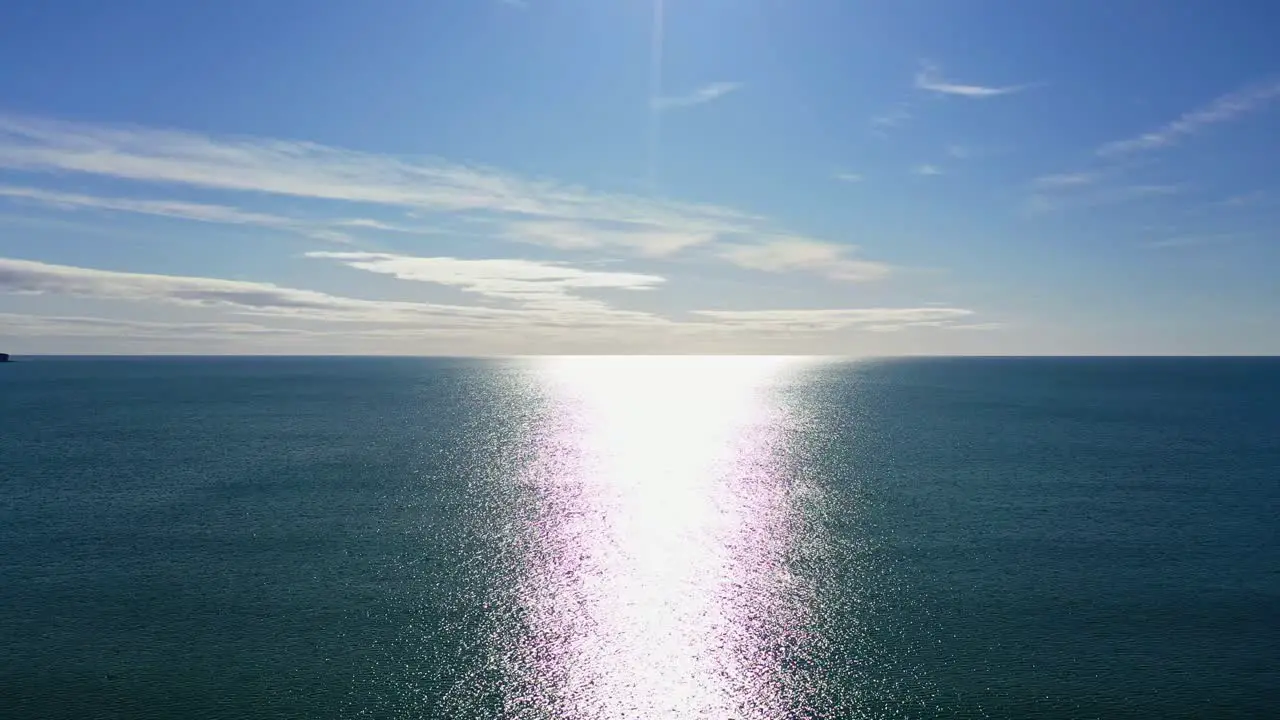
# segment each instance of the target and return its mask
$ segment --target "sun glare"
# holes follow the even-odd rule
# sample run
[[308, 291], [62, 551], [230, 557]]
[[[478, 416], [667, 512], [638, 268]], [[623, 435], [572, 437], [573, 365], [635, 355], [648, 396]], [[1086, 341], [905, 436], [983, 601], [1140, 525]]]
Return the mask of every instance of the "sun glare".
[[754, 632], [765, 616], [771, 632], [792, 633], [799, 625], [796, 607], [779, 588], [786, 575], [781, 558], [788, 541], [788, 501], [776, 458], [784, 410], [770, 391], [796, 362], [780, 358], [557, 358], [537, 362], [554, 407], [531, 477], [541, 496], [540, 514], [522, 594], [531, 627], [512, 669], [527, 688], [522, 709], [568, 718], [773, 718], [789, 704], [777, 658], [767, 656]]

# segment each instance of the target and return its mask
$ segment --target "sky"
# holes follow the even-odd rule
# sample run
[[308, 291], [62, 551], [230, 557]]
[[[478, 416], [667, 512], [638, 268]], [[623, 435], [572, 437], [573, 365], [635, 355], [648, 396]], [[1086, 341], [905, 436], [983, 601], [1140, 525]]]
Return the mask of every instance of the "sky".
[[1087, 0], [1031, 2], [964, 0], [356, 0], [245, 2], [51, 0], [0, 6], [0, 351], [21, 354], [432, 354], [725, 353], [872, 355], [1280, 354], [1280, 42], [1280, 6], [1266, 0]]

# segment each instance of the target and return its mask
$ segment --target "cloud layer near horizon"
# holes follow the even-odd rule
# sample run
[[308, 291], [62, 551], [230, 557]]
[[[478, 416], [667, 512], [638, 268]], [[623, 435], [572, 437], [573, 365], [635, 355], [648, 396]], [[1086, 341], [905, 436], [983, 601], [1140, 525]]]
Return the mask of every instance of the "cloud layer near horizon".
[[[0, 292], [49, 295], [135, 303], [150, 303], [226, 311], [236, 316], [319, 324], [350, 323], [387, 332], [411, 332], [414, 328], [478, 333], [543, 332], [547, 339], [565, 338], [582, 331], [603, 331], [671, 340], [695, 334], [743, 339], [856, 328], [878, 330], [918, 327], [947, 327], [974, 314], [971, 310], [945, 307], [769, 310], [752, 311], [696, 310], [692, 320], [675, 320], [650, 313], [618, 309], [600, 301], [585, 299], [575, 293], [596, 289], [632, 291], [650, 289], [663, 281], [662, 277], [582, 270], [560, 265], [493, 263], [445, 258], [420, 258], [385, 254], [314, 252], [313, 259], [332, 260], [366, 272], [391, 275], [404, 280], [457, 287], [500, 302], [501, 306], [468, 306], [452, 304], [356, 298], [265, 283], [214, 278], [112, 271], [0, 257]], [[235, 332], [258, 332], [242, 321], [194, 323], [199, 328], [240, 328]], [[53, 324], [64, 329], [90, 325], [59, 321]]]
[[[869, 283], [893, 274], [892, 265], [861, 257], [857, 247], [787, 232], [760, 216], [725, 207], [595, 191], [551, 181], [527, 179], [495, 169], [428, 158], [408, 159], [345, 150], [309, 143], [246, 137], [217, 137], [181, 131], [78, 123], [0, 114], [0, 168], [25, 175], [77, 175], [107, 179], [130, 190], [111, 194], [50, 189], [27, 182], [0, 184], [0, 197], [59, 210], [117, 213], [265, 229], [347, 247], [305, 251], [304, 258], [400, 282], [364, 298], [265, 282], [102, 269], [0, 257], [0, 291], [222, 313], [195, 323], [203, 334], [247, 335], [292, 323], [288, 333], [324, 333], [323, 327], [299, 328], [296, 323], [342, 323], [356, 333], [430, 331], [496, 336], [537, 336], [550, 343], [591, 338], [605, 342], [672, 342], [689, 339], [770, 340], [793, 334], [953, 326], [973, 311], [930, 307], [670, 309], [661, 313], [637, 299], [668, 287], [668, 274], [517, 256], [521, 246], [540, 246], [544, 251], [598, 255], [610, 263], [626, 260], [713, 264], [749, 276], [808, 275], [830, 283]], [[432, 224], [439, 219], [463, 223], [492, 256], [472, 257], [373, 250], [369, 237], [409, 236], [420, 245], [434, 233], [447, 234]], [[105, 318], [100, 326], [64, 313], [49, 325], [61, 332], [96, 332], [115, 323], [147, 336], [167, 323]], [[456, 302], [422, 302], [414, 284], [462, 293]], [[255, 198], [305, 199], [309, 214], [298, 215], [295, 204], [253, 210]], [[191, 200], [190, 190], [216, 194], [217, 201]], [[736, 87], [715, 88], [710, 100]]]

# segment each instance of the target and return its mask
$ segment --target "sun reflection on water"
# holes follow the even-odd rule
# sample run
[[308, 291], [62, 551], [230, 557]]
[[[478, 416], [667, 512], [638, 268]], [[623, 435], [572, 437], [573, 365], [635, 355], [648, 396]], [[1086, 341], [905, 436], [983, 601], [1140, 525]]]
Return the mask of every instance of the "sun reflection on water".
[[505, 664], [514, 688], [507, 702], [508, 717], [613, 718], [771, 718], [790, 716], [800, 702], [804, 684], [787, 666], [805, 643], [805, 596], [785, 561], [797, 529], [785, 464], [787, 409], [776, 390], [799, 361], [773, 358], [555, 358], [536, 362], [552, 407], [526, 478], [538, 496], [538, 510], [518, 592], [524, 619], [519, 637], [505, 638]]

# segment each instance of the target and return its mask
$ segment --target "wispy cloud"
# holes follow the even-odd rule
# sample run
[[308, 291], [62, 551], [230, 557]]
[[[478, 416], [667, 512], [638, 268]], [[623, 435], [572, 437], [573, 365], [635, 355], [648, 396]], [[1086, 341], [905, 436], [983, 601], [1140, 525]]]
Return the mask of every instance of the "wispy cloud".
[[731, 324], [745, 324], [758, 327], [773, 327], [778, 329], [830, 331], [850, 327], [861, 327], [878, 331], [916, 326], [944, 327], [974, 314], [972, 310], [947, 307], [918, 307], [914, 308], [883, 308], [795, 310], [735, 311], [700, 311], [695, 314]]
[[1129, 139], [1109, 143], [1102, 146], [1096, 151], [1099, 156], [1110, 157], [1158, 149], [1174, 145], [1184, 139], [1216, 125], [1228, 122], [1262, 107], [1280, 96], [1280, 80], [1246, 87], [1219, 97], [1205, 106], [1189, 112], [1157, 129]]
[[913, 174], [921, 176], [939, 176], [945, 174], [942, 168], [936, 165], [930, 164], [921, 164], [912, 169]]
[[704, 86], [686, 95], [657, 97], [653, 100], [655, 107], [661, 109], [694, 106], [712, 102], [742, 89], [745, 85], [740, 82], [716, 82]]
[[860, 183], [864, 181], [864, 176], [858, 173], [844, 172], [839, 172], [834, 175], [834, 179], [847, 183]]
[[[472, 340], [471, 348], [482, 348], [473, 341], [484, 336], [471, 329], [458, 327], [354, 326], [349, 324], [302, 327], [239, 322], [160, 322], [101, 317], [0, 313], [0, 324], [13, 336], [36, 342], [45, 339], [88, 343], [71, 346], [97, 353], [104, 348], [135, 348], [132, 352], [189, 354], [195, 342], [203, 353], [234, 352], [306, 354], [313, 352], [332, 352], [334, 348], [385, 353], [421, 353], [423, 339], [446, 343], [456, 353], [460, 342]], [[507, 333], [528, 341], [528, 334], [515, 329]]]
[[1218, 234], [1196, 235], [1182, 235], [1150, 241], [1142, 245], [1149, 249], [1171, 249], [1223, 244], [1234, 241], [1240, 237], [1237, 233], [1220, 233]]
[[676, 227], [742, 231], [760, 219], [729, 209], [594, 192], [548, 181], [530, 180], [492, 169], [433, 160], [411, 161], [307, 143], [255, 138], [220, 138], [192, 133], [132, 127], [103, 126], [0, 115], [0, 167], [25, 171], [74, 172], [154, 184], [172, 184], [199, 188], [389, 206], [434, 213], [498, 213], [521, 217], [642, 222]]
[[[495, 169], [428, 159], [409, 160], [300, 142], [246, 137], [218, 137], [180, 131], [77, 123], [0, 114], [0, 168], [47, 173], [78, 173], [146, 184], [149, 191], [164, 185], [260, 196], [283, 196], [330, 202], [333, 215], [363, 212], [373, 205], [419, 216], [438, 216], [482, 221], [494, 239], [538, 244], [557, 249], [623, 250], [646, 257], [671, 256], [695, 247], [712, 247], [705, 257], [725, 257], [715, 247], [739, 248], [771, 243], [780, 235], [793, 235], [762, 217], [726, 207], [599, 192], [544, 180], [532, 180]], [[95, 208], [184, 218], [197, 221], [254, 224], [337, 241], [370, 230], [416, 232], [414, 228], [369, 218], [301, 219], [244, 211], [227, 205], [151, 199], [113, 198], [10, 187], [4, 193], [60, 207]]]
[[638, 291], [654, 289], [666, 279], [654, 275], [581, 269], [560, 263], [537, 262], [519, 259], [464, 259], [448, 257], [418, 257], [381, 253], [349, 252], [310, 252], [307, 257], [335, 260], [355, 269], [392, 276], [398, 279], [456, 287], [463, 291], [515, 303], [524, 308], [557, 312], [616, 312], [601, 301], [582, 298], [581, 291], [605, 289]]
[[1005, 86], [989, 86], [960, 83], [946, 80], [942, 77], [940, 67], [928, 61], [922, 63], [915, 77], [915, 86], [919, 89], [941, 94], [959, 96], [978, 99], [1014, 94], [1032, 88], [1032, 84]]
[[1094, 184], [1101, 178], [1101, 174], [1094, 172], [1075, 172], [1054, 174], [1037, 177], [1032, 182], [1033, 186], [1043, 189], [1062, 189], [1079, 188]]
[[1254, 207], [1271, 203], [1277, 199], [1277, 194], [1263, 190], [1259, 190], [1231, 196], [1214, 204], [1222, 207], [1239, 208]]
[[904, 105], [900, 105], [894, 107], [883, 113], [874, 116], [870, 118], [869, 123], [874, 130], [883, 131], [898, 127], [911, 120], [913, 116], [909, 108]]
[[51, 191], [37, 188], [10, 186], [0, 186], [0, 196], [65, 209], [92, 209], [139, 214], [201, 222], [252, 226], [292, 232], [316, 239], [343, 243], [350, 242], [350, 237], [342, 230], [359, 227], [388, 230], [400, 229], [376, 221], [361, 219], [338, 220], [326, 223], [303, 220], [265, 213], [248, 212], [230, 206], [179, 201], [106, 197]]
[[1004, 329], [1008, 326], [1004, 323], [989, 322], [985, 323], [974, 323], [952, 324], [946, 326], [946, 329], [960, 331], [991, 331]]
[[175, 337], [206, 340], [218, 338], [276, 336], [296, 332], [309, 332], [302, 330], [275, 328], [253, 323], [211, 323], [199, 322], [177, 323], [71, 316], [0, 313], [0, 322], [10, 333], [27, 337], [89, 337], [142, 340], [169, 340]]
[[727, 246], [722, 249], [722, 257], [740, 267], [774, 273], [782, 272], [803, 271], [822, 275], [835, 280], [857, 282], [876, 280], [887, 276], [891, 271], [891, 267], [884, 263], [862, 260], [852, 257], [857, 248], [829, 243], [819, 242], [803, 238], [781, 237], [765, 242], [751, 245]]
[[275, 215], [247, 212], [227, 206], [165, 200], [145, 200], [92, 196], [16, 186], [0, 186], [0, 197], [5, 197], [65, 208], [85, 208], [121, 211], [209, 222], [285, 227], [293, 225], [295, 221]]
[[523, 10], [529, 8], [529, 2], [526, 0], [499, 0], [500, 4], [513, 8]]
[[[1250, 85], [1219, 97], [1204, 106], [1188, 112], [1156, 129], [1134, 137], [1104, 144], [1096, 149], [1095, 154], [1099, 159], [1091, 170], [1043, 176], [1032, 181], [1035, 192], [1030, 200], [1032, 211], [1055, 210], [1071, 205], [1095, 205], [1143, 199], [1182, 192], [1183, 187], [1167, 183], [1139, 184], [1105, 187], [1102, 181], [1119, 177], [1139, 161], [1133, 156], [1174, 146], [1186, 139], [1260, 109], [1280, 97], [1280, 79], [1265, 83]], [[1251, 200], [1246, 196], [1238, 196], [1217, 204], [1225, 206], [1242, 206]]]

